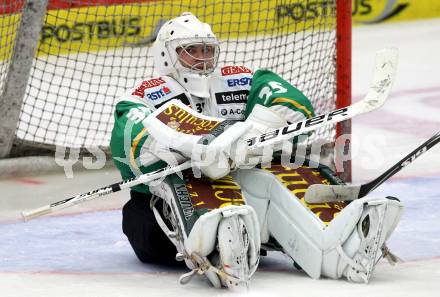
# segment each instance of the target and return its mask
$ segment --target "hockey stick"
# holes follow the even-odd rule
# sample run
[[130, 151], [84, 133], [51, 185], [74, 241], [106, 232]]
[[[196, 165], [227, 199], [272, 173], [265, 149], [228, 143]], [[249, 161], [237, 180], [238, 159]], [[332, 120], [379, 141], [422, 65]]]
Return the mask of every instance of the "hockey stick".
[[[374, 73], [371, 87], [365, 98], [361, 101], [350, 106], [333, 111], [327, 114], [317, 116], [307, 120], [295, 123], [255, 137], [246, 140], [250, 150], [256, 148], [290, 139], [296, 136], [319, 128], [329, 124], [336, 123], [373, 110], [382, 106], [388, 95], [394, 78], [397, 61], [397, 50], [393, 49], [385, 49], [377, 53]], [[191, 167], [191, 161], [187, 161], [177, 166], [168, 166], [151, 173], [144, 174], [138, 177], [107, 186], [50, 204], [33, 210], [22, 212], [23, 219], [27, 220], [51, 213], [56, 210], [62, 209], [89, 200], [135, 186], [143, 183], [147, 183], [156, 180], [173, 173], [182, 171]]]
[[411, 163], [420, 156], [438, 143], [440, 142], [440, 131], [418, 147], [405, 157], [390, 168], [377, 178], [367, 183], [360, 185], [328, 185], [316, 184], [310, 186], [305, 194], [305, 200], [309, 203], [319, 203], [330, 202], [349, 201], [364, 197], [402, 169]]
[[390, 91], [395, 75], [398, 57], [397, 49], [391, 48], [381, 50], [376, 53], [375, 67], [371, 84], [368, 92], [364, 99], [350, 106], [336, 110], [324, 115], [319, 115], [307, 120], [299, 122], [268, 132], [256, 137], [247, 140], [249, 149], [257, 148], [291, 139], [297, 135], [311, 131], [325, 125], [332, 124], [349, 119], [357, 115], [369, 112], [378, 108], [383, 105]]
[[84, 193], [79, 195], [55, 202], [45, 206], [28, 211], [23, 211], [22, 215], [25, 221], [54, 212], [54, 211], [66, 208], [89, 200], [125, 189], [144, 183], [148, 183], [174, 173], [183, 171], [191, 167], [191, 161], [189, 160], [176, 166], [167, 166], [161, 169], [129, 179]]

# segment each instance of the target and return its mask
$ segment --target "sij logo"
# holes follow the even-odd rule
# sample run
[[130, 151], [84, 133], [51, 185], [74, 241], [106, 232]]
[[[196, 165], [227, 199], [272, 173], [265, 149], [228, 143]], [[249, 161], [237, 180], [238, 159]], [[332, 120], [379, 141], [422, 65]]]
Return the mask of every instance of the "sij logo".
[[428, 150], [428, 147], [425, 146], [415, 153], [407, 158], [404, 162], [401, 163], [401, 168], [402, 168], [410, 164], [411, 163], [422, 154]]

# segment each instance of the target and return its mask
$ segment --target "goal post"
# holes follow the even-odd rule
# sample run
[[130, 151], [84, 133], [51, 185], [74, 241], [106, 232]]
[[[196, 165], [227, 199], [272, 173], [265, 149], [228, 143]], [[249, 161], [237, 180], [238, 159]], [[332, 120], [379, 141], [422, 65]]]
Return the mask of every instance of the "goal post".
[[[352, 1], [341, 0], [337, 0], [337, 7], [336, 16], [337, 20], [336, 37], [336, 92], [336, 108], [341, 108], [351, 104], [352, 90], [351, 82], [352, 76], [351, 66], [352, 62]], [[342, 147], [336, 147], [335, 150], [336, 151], [335, 155], [336, 163], [340, 163], [343, 167], [343, 171], [340, 172], [340, 176], [344, 181], [351, 182], [352, 178], [351, 153], [351, 135], [352, 131], [351, 126], [351, 120], [336, 124], [336, 138], [343, 135], [345, 140]], [[347, 160], [344, 162], [340, 159]]]
[[[350, 104], [351, 42], [351, 2], [342, 0], [278, 0], [274, 1], [230, 0], [47, 0], [47, 5], [31, 6], [36, 22], [38, 13], [42, 14], [43, 20], [39, 27], [34, 23], [34, 35], [38, 30], [39, 39], [30, 39], [19, 32], [30, 25], [24, 21], [28, 5], [19, 5], [39, 0], [5, 0], [9, 8], [0, 8], [0, 98], [2, 105], [7, 103], [8, 111], [1, 111], [0, 139], [6, 139], [1, 144], [0, 157], [41, 154], [55, 151], [56, 146], [84, 149], [98, 147], [107, 151], [113, 124], [113, 110], [117, 98], [138, 81], [155, 75], [150, 50], [155, 34], [162, 23], [189, 10], [203, 21], [211, 24], [220, 41], [221, 53], [218, 65], [243, 65], [254, 69], [267, 68], [275, 72], [298, 88], [310, 99], [317, 113], [322, 113]], [[18, 44], [27, 44], [34, 53], [23, 81], [19, 82], [9, 73], [24, 57], [16, 57]], [[334, 126], [319, 130], [316, 137], [326, 140], [332, 147], [337, 136], [349, 132], [349, 123], [344, 123], [341, 129]], [[19, 114], [12, 120], [8, 120], [9, 136], [4, 138], [4, 118]], [[19, 89], [23, 94], [13, 94], [17, 97], [12, 102], [6, 90]], [[8, 34], [12, 34], [15, 46], [5, 41]], [[22, 20], [20, 27], [12, 21]], [[12, 56], [4, 55], [10, 50]]]
[[[30, 0], [23, 3], [6, 2], [6, 6], [2, 8], [3, 16], [11, 12], [11, 17], [2, 17], [0, 20], [1, 39], [0, 44], [0, 61], [1, 65], [0, 82], [0, 158], [6, 157], [10, 151], [15, 137], [16, 127], [19, 120], [20, 108], [22, 105], [28, 79], [40, 34], [40, 30], [43, 23], [45, 9], [47, 4], [47, 0]], [[17, 17], [15, 9], [22, 11]]]

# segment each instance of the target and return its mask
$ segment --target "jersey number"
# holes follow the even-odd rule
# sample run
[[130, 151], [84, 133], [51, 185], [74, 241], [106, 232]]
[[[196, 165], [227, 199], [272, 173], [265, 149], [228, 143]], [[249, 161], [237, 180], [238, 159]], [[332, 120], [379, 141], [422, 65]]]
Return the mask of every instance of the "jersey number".
[[273, 93], [286, 93], [288, 90], [282, 86], [282, 84], [278, 82], [274, 81], [271, 81], [267, 83], [270, 86], [264, 86], [266, 87], [262, 88], [258, 96], [262, 99], [264, 100], [264, 105], [266, 105], [267, 106], [269, 102], [268, 101], [270, 97]]
[[196, 111], [200, 113], [202, 113], [203, 109], [204, 109], [205, 103], [196, 103]]

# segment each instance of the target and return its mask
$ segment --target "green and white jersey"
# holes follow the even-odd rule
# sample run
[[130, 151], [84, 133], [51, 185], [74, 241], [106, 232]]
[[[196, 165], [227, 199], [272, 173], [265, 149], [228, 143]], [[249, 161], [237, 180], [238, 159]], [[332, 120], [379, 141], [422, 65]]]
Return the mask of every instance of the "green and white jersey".
[[[207, 80], [210, 92], [210, 98], [198, 98], [190, 95], [188, 91], [170, 76], [163, 76], [142, 81], [120, 98], [115, 109], [115, 122], [112, 132], [110, 146], [114, 163], [121, 173], [123, 180], [164, 167], [166, 163], [160, 155], [148, 150], [149, 134], [141, 122], [157, 108], [172, 99], [178, 99], [204, 115], [219, 117], [231, 120], [244, 120], [250, 113], [255, 104], [260, 104], [275, 110], [289, 122], [294, 122], [315, 116], [313, 108], [309, 100], [298, 90], [273, 72], [266, 70], [258, 70], [254, 73], [246, 67], [240, 66], [225, 66], [213, 73]], [[138, 185], [132, 189], [140, 192], [149, 193], [147, 185]]]

